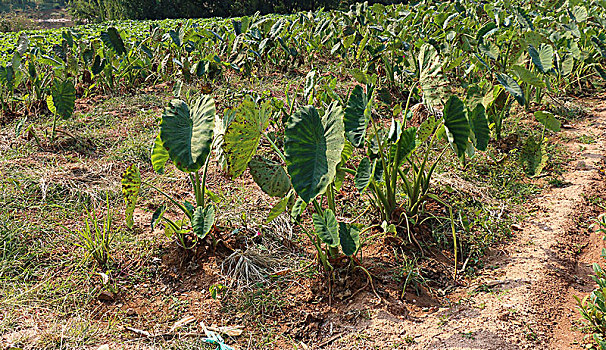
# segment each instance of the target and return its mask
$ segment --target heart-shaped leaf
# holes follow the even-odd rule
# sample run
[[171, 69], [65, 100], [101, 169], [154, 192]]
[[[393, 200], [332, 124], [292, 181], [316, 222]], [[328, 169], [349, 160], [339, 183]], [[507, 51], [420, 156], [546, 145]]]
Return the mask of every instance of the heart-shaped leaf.
[[469, 123], [466, 117], [465, 107], [462, 101], [456, 96], [452, 95], [449, 99], [444, 107], [444, 125], [447, 129], [448, 139], [451, 144], [456, 151], [458, 157], [464, 157], [469, 137], [470, 128]]
[[115, 27], [109, 27], [107, 30], [101, 33], [101, 39], [106, 46], [120, 56], [126, 53], [126, 48], [124, 42], [121, 37], [118, 31]]
[[528, 49], [528, 52], [531, 57], [532, 61], [539, 71], [543, 73], [546, 73], [552, 70], [553, 66], [554, 51], [552, 45], [542, 43], [537, 50], [534, 46], [530, 45]]
[[367, 156], [361, 160], [359, 164], [354, 178], [354, 182], [357, 189], [360, 193], [363, 193], [369, 185], [371, 180], [373, 177], [373, 164]]
[[368, 122], [367, 113], [365, 113], [368, 103], [368, 98], [361, 85], [357, 85], [351, 94], [344, 115], [344, 125], [347, 138], [354, 147], [360, 147], [363, 145], [366, 133]]
[[169, 107], [166, 108], [160, 124], [160, 134], [161, 140], [171, 159], [179, 170], [186, 172], [193, 172], [198, 170], [204, 165], [210, 152], [213, 139], [213, 133], [215, 118], [215, 107], [214, 100], [209, 96], [203, 96], [198, 98], [191, 109], [184, 101], [175, 99], [171, 101]]
[[290, 179], [283, 167], [279, 164], [259, 156], [255, 156], [248, 164], [251, 174], [254, 180], [265, 193], [273, 197], [284, 197], [292, 187]]
[[555, 132], [559, 132], [560, 131], [561, 123], [562, 122], [558, 121], [552, 113], [544, 111], [536, 111], [534, 114], [536, 119], [548, 129]]
[[313, 213], [312, 217], [315, 231], [319, 238], [330, 247], [333, 248], [338, 247], [340, 243], [339, 226], [335, 216], [332, 210], [328, 209], [322, 215], [317, 213]]
[[471, 127], [475, 137], [475, 146], [478, 150], [485, 151], [487, 147], [490, 136], [490, 132], [488, 122], [486, 115], [484, 106], [480, 102], [471, 113], [470, 117], [470, 121]]
[[507, 91], [513, 96], [520, 105], [525, 105], [525, 98], [522, 89], [518, 83], [513, 78], [506, 74], [497, 74], [497, 80], [503, 87]]
[[166, 163], [169, 159], [169, 155], [164, 146], [159, 133], [155, 139], [154, 144], [152, 149], [151, 158], [152, 166], [155, 172], [159, 174], [164, 174], [164, 168]]
[[249, 97], [243, 101], [241, 105], [235, 110], [236, 113], [235, 118], [228, 126], [224, 136], [224, 140], [222, 148], [226, 156], [229, 174], [236, 177], [241, 175], [256, 152], [261, 137], [268, 125], [270, 113], [270, 107], [269, 103], [264, 103], [259, 109], [253, 100]]
[[417, 127], [411, 127], [404, 130], [401, 135], [398, 141], [394, 146], [395, 154], [397, 155], [397, 159], [394, 160], [399, 167], [416, 148], [417, 146]]
[[76, 97], [75, 95], [76, 93], [75, 88], [71, 79], [67, 79], [63, 81], [60, 81], [56, 78], [51, 89], [52, 100], [55, 111], [56, 114], [64, 119], [68, 119], [72, 114], [74, 110]]
[[307, 203], [318, 195], [324, 192], [329, 184], [334, 180], [337, 165], [341, 160], [341, 156], [344, 146], [343, 110], [334, 101], [326, 111], [323, 117], [320, 117], [315, 107], [309, 106], [303, 108], [292, 115], [287, 123], [285, 133], [285, 154], [288, 171], [291, 176], [291, 181], [298, 195]]
[[197, 207], [194, 212], [192, 218], [192, 225], [194, 234], [200, 239], [204, 239], [212, 229], [214, 225], [215, 219], [215, 209], [213, 205], [208, 205], [205, 207]]
[[529, 70], [522, 66], [515, 65], [511, 67], [511, 68], [514, 73], [524, 82], [531, 85], [536, 87], [541, 88], [545, 87], [545, 84], [541, 78], [535, 73]]
[[339, 235], [341, 247], [344, 254], [348, 256], [352, 256], [357, 251], [360, 246], [360, 242], [359, 231], [358, 227], [350, 224], [339, 223]]

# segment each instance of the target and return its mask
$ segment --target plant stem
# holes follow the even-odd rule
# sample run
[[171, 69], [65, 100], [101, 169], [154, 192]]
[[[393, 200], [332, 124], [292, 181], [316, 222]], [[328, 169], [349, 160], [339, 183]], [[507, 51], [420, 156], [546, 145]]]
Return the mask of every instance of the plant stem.
[[271, 146], [276, 152], [281, 159], [285, 162], [286, 160], [285, 156], [282, 152], [277, 146], [266, 133], [262, 133], [269, 142]]
[[457, 258], [458, 258], [457, 247], [457, 237], [455, 228], [454, 224], [454, 220], [452, 210], [452, 206], [450, 206], [449, 209], [451, 225], [452, 234], [453, 238], [454, 252], [454, 279], [456, 282], [457, 274], [457, 268], [458, 263]]
[[51, 138], [51, 143], [54, 143], [55, 136], [56, 132], [56, 128], [57, 116], [55, 113], [54, 115], [52, 127]]
[[205, 204], [206, 206], [205, 199], [206, 186], [207, 174], [210, 161], [210, 155], [208, 155], [206, 160], [205, 165], [202, 182], [201, 204], [204, 208]]

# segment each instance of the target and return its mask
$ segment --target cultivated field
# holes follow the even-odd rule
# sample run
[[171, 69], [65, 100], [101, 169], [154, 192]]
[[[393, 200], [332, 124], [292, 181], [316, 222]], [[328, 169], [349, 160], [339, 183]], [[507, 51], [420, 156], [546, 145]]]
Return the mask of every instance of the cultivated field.
[[606, 56], [606, 1], [551, 1], [437, 2], [426, 0], [410, 5], [357, 4], [349, 10], [221, 19], [110, 22], [65, 28], [0, 34], [0, 347], [13, 349], [606, 349], [606, 277], [600, 268], [606, 228], [605, 210]]

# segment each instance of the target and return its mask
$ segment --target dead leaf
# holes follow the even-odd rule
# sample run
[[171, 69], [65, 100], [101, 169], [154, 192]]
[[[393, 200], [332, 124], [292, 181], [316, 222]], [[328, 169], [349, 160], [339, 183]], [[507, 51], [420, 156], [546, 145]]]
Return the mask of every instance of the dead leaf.
[[240, 336], [243, 332], [245, 327], [240, 325], [236, 326], [221, 326], [213, 325], [207, 328], [209, 329], [209, 330], [220, 333], [230, 336], [235, 336], [233, 337]]
[[97, 350], [110, 350], [109, 345], [107, 344], [103, 344], [105, 345], [101, 345]]
[[196, 321], [195, 317], [193, 316], [188, 316], [176, 322], [170, 329], [170, 333], [174, 332], [175, 330], [184, 326], [188, 324]]
[[130, 327], [126, 326], [125, 329], [141, 336], [147, 337], [151, 337], [152, 336], [151, 333], [150, 333], [146, 331]]
[[102, 284], [105, 285], [109, 282], [109, 276], [107, 274], [103, 273], [98, 273], [98, 275], [100, 275], [102, 279]]

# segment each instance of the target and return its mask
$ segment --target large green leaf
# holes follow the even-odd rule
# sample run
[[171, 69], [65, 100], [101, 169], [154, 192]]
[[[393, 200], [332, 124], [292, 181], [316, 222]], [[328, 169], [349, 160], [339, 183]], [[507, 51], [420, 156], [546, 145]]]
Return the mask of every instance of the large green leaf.
[[422, 143], [426, 141], [430, 138], [434, 131], [438, 123], [436, 119], [433, 115], [429, 115], [425, 121], [423, 121], [418, 130], [417, 137], [419, 142]]
[[243, 101], [241, 105], [235, 110], [236, 113], [235, 118], [228, 126], [224, 136], [224, 140], [222, 148], [226, 156], [229, 174], [236, 177], [241, 175], [256, 152], [262, 135], [267, 127], [269, 122], [270, 108], [269, 102], [263, 104], [259, 109], [253, 100], [249, 97]]
[[51, 91], [52, 99], [54, 107], [57, 115], [65, 119], [70, 118], [74, 110], [76, 97], [75, 95], [76, 93], [74, 85], [70, 78], [63, 81], [59, 81], [58, 79], [55, 79]]
[[534, 64], [540, 72], [545, 73], [549, 72], [553, 67], [554, 50], [552, 46], [548, 44], [541, 44], [537, 50], [534, 46], [530, 45], [528, 49], [529, 54]]
[[588, 17], [588, 13], [586, 8], [580, 5], [576, 5], [578, 6], [575, 6], [572, 12], [572, 15], [574, 19], [577, 23], [584, 22], [586, 21]]
[[215, 221], [215, 209], [213, 205], [208, 205], [204, 208], [200, 206], [196, 208], [193, 214], [192, 219], [192, 226], [194, 234], [200, 239], [205, 238], [212, 229]]
[[545, 148], [545, 144], [542, 142], [537, 142], [533, 136], [529, 136], [522, 148], [521, 154], [521, 159], [523, 162], [526, 173], [531, 176], [539, 175], [547, 163], [548, 157]]
[[313, 100], [316, 82], [316, 72], [312, 70], [307, 75], [305, 79], [304, 98], [306, 102], [312, 104]]
[[98, 55], [96, 55], [93, 62], [91, 69], [91, 73], [92, 71], [93, 75], [97, 75], [101, 73], [104, 70], [106, 62], [104, 58], [103, 59]]
[[339, 226], [337, 221], [335, 215], [331, 209], [326, 209], [323, 215], [317, 213], [313, 213], [312, 216], [315, 231], [319, 238], [331, 248], [338, 247], [340, 244]]
[[319, 116], [318, 111], [312, 106], [304, 107], [292, 115], [287, 122], [285, 133], [285, 152], [286, 162], [293, 186], [300, 197], [307, 203], [318, 195], [324, 192], [329, 184], [333, 181], [336, 173], [336, 166], [340, 162], [345, 140], [343, 120], [343, 111], [336, 103], [332, 103], [326, 111], [323, 117]]
[[255, 156], [248, 164], [251, 174], [254, 180], [265, 193], [273, 197], [283, 197], [288, 193], [291, 188], [291, 181], [283, 167], [279, 164], [259, 156]]
[[355, 186], [360, 193], [363, 193], [369, 185], [373, 176], [373, 164], [368, 157], [364, 157], [359, 164], [354, 178], [354, 182]]
[[160, 136], [162, 141], [172, 160], [178, 169], [185, 172], [193, 172], [199, 170], [204, 164], [210, 152], [213, 138], [213, 133], [215, 118], [215, 107], [214, 100], [209, 96], [203, 96], [198, 98], [191, 109], [184, 101], [176, 99], [171, 101], [169, 107], [166, 108], [160, 124]]
[[109, 27], [107, 30], [101, 33], [101, 39], [106, 46], [113, 51], [118, 55], [122, 55], [126, 53], [126, 48], [124, 42], [121, 37], [118, 31], [115, 27]]
[[475, 147], [481, 151], [485, 151], [487, 147], [490, 136], [490, 132], [484, 106], [480, 102], [471, 113], [470, 117], [470, 121], [471, 127], [475, 137]]
[[306, 208], [307, 207], [307, 203], [299, 197], [297, 197], [293, 206], [290, 213], [292, 218], [296, 220], [300, 217]]
[[444, 94], [445, 79], [442, 74], [442, 68], [440, 62], [440, 58], [436, 49], [431, 45], [426, 43], [422, 46], [418, 57], [419, 77], [419, 82], [421, 89], [423, 92], [423, 100], [427, 105], [434, 106], [441, 104]]
[[159, 174], [163, 174], [165, 165], [167, 161], [168, 161], [170, 157], [164, 146], [159, 133], [155, 139], [154, 144], [152, 149], [151, 158], [152, 166], [155, 172]]
[[411, 127], [404, 130], [401, 135], [398, 141], [394, 146], [397, 153], [397, 159], [394, 160], [399, 167], [416, 148], [417, 146], [417, 127]]
[[444, 125], [447, 129], [448, 139], [451, 144], [456, 151], [458, 157], [463, 157], [468, 143], [470, 130], [469, 123], [466, 117], [465, 107], [462, 101], [456, 96], [452, 95], [444, 106]]
[[368, 98], [361, 85], [357, 85], [351, 94], [344, 115], [344, 125], [347, 138], [355, 148], [363, 146], [368, 122], [367, 113], [365, 113], [368, 103]]
[[522, 66], [518, 65], [511, 66], [513, 72], [517, 75], [519, 79], [526, 83], [536, 87], [541, 88], [545, 87], [545, 83], [537, 74], [529, 70]]
[[574, 59], [572, 55], [568, 54], [560, 62], [561, 68], [560, 66], [560, 71], [561, 75], [565, 77], [571, 74], [574, 68]]
[[497, 74], [497, 80], [503, 87], [507, 91], [513, 96], [520, 105], [525, 105], [525, 98], [522, 89], [518, 83], [513, 78], [506, 74]]
[[559, 132], [560, 130], [561, 125], [560, 121], [558, 121], [552, 113], [544, 111], [536, 111], [534, 114], [536, 119], [548, 129], [555, 132]]
[[339, 223], [339, 235], [341, 247], [344, 254], [348, 256], [352, 256], [357, 251], [360, 246], [360, 241], [359, 230], [356, 226], [349, 224]]
[[126, 205], [126, 209], [125, 214], [126, 224], [128, 228], [133, 228], [133, 216], [141, 186], [141, 177], [139, 168], [134, 164], [129, 167], [125, 171], [122, 176], [121, 182], [122, 188], [122, 192]]

